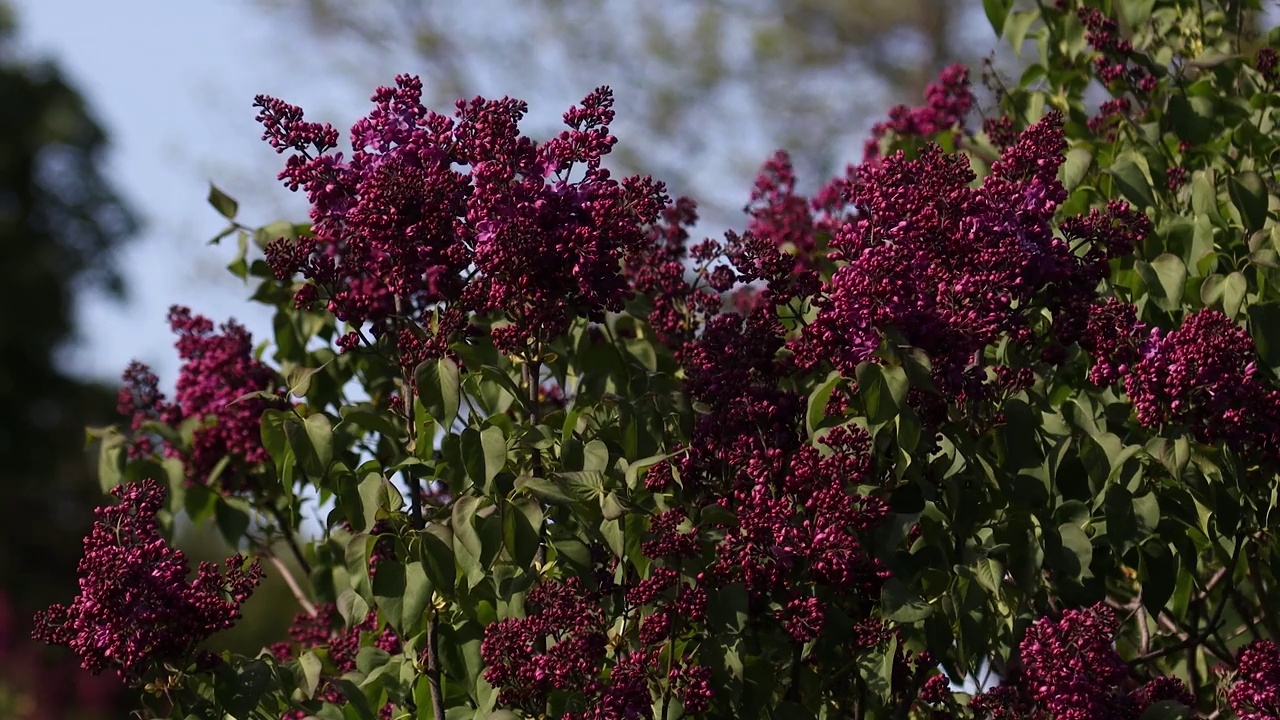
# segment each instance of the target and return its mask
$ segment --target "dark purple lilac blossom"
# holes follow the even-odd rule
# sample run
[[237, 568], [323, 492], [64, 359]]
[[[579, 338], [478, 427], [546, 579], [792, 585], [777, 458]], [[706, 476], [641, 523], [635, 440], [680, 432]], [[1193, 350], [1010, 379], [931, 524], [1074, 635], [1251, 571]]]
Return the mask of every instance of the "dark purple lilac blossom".
[[1280, 717], [1280, 650], [1273, 641], [1257, 641], [1244, 648], [1238, 656], [1238, 669], [1228, 694], [1229, 703], [1241, 720], [1275, 720]]
[[255, 490], [255, 468], [270, 459], [261, 441], [260, 419], [263, 411], [285, 402], [261, 397], [244, 398], [250, 393], [273, 390], [277, 384], [275, 372], [253, 356], [252, 338], [245, 328], [232, 320], [215, 329], [212, 320], [177, 305], [170, 310], [169, 324], [178, 337], [175, 345], [182, 361], [173, 402], [167, 402], [157, 387], [157, 378], [144, 364], [133, 362], [124, 373], [124, 385], [119, 393], [118, 412], [130, 418], [135, 437], [129, 452], [136, 457], [154, 452], [154, 440], [144, 431], [147, 421], [160, 421], [176, 429], [192, 418], [204, 422], [193, 433], [189, 451], [169, 440], [161, 440], [163, 455], [183, 460], [188, 484], [205, 485], [214, 482], [228, 494]]
[[459, 101], [452, 119], [422, 106], [420, 79], [402, 74], [393, 88], [380, 88], [372, 98], [376, 108], [352, 128], [350, 160], [335, 151], [338, 136], [330, 127], [304, 121], [301, 110], [269, 97], [256, 99], [267, 142], [290, 157], [280, 177], [292, 188], [307, 192], [316, 237], [270, 244], [267, 258], [281, 279], [301, 273], [309, 282], [296, 298], [301, 305], [321, 301], [339, 319], [377, 335], [393, 334], [405, 366], [445, 354], [448, 343], [465, 330], [473, 313], [507, 321], [490, 329], [494, 342], [503, 352], [518, 353], [563, 334], [577, 316], [600, 320], [605, 311], [619, 311], [632, 290], [618, 269], [623, 259], [647, 246], [646, 227], [656, 221], [667, 201], [662, 185], [642, 176], [615, 180], [600, 162], [616, 142], [608, 128], [613, 119], [613, 92], [600, 87], [563, 115], [568, 130], [541, 144], [521, 135], [518, 127], [528, 107], [514, 99]]
[[156, 665], [167, 664], [183, 668], [196, 659], [198, 645], [214, 633], [231, 627], [240, 617], [240, 607], [261, 580], [262, 572], [256, 561], [250, 564], [239, 554], [229, 558], [220, 569], [215, 563], [201, 563], [193, 580], [188, 578], [190, 567], [183, 552], [168, 545], [159, 533], [155, 516], [162, 508], [165, 492], [160, 483], [150, 480], [117, 486], [112, 492], [120, 504], [99, 507], [93, 531], [84, 541], [85, 553], [79, 565], [80, 593], [69, 606], [55, 605], [36, 616], [35, 640], [68, 647], [81, 658], [82, 667], [96, 674], [113, 668], [124, 681], [137, 685]]

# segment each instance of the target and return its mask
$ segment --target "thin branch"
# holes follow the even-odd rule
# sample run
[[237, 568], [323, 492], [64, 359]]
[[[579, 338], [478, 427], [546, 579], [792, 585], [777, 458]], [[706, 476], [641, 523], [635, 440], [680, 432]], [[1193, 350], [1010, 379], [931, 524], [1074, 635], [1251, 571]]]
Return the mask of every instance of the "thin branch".
[[277, 569], [297, 601], [307, 614], [313, 617], [317, 615], [317, 609], [309, 600], [285, 564], [274, 554], [268, 551], [264, 553], [268, 559]]
[[303, 572], [310, 576], [311, 570], [310, 564], [305, 558], [300, 547], [297, 542], [290, 523], [286, 522], [282, 512], [278, 507], [270, 505], [270, 510], [279, 525], [283, 537]]
[[1150, 652], [1150, 643], [1151, 639], [1148, 616], [1145, 607], [1140, 606], [1137, 613], [1139, 623], [1140, 637], [1140, 649], [1144, 656]]
[[438, 641], [438, 630], [439, 624], [438, 611], [433, 611], [428, 624], [426, 640], [427, 648], [427, 674], [433, 710], [436, 720], [445, 720], [445, 709], [441, 683], [441, 678]]

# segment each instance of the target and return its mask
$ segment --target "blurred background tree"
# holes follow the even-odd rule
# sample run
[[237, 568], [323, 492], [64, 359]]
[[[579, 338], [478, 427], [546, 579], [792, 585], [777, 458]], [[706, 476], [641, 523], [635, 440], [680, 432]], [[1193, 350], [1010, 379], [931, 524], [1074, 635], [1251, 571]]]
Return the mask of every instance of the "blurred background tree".
[[12, 51], [13, 25], [8, 9], [0, 5], [0, 395], [6, 403], [0, 419], [0, 481], [10, 496], [0, 507], [0, 574], [11, 601], [23, 609], [53, 601], [75, 587], [74, 568], [93, 505], [102, 497], [84, 449], [84, 425], [113, 419], [116, 391], [65, 375], [57, 361], [59, 349], [74, 338], [74, 296], [78, 291], [100, 286], [118, 297], [124, 292], [114, 259], [115, 251], [137, 231], [135, 216], [102, 174], [102, 157], [108, 139], [80, 97], [52, 63], [22, 63]]
[[[97, 450], [85, 448], [85, 426], [116, 423], [116, 386], [69, 375], [58, 362], [60, 352], [75, 340], [76, 296], [95, 289], [122, 300], [125, 291], [117, 261], [118, 250], [139, 231], [138, 218], [103, 171], [108, 137], [78, 91], [65, 78], [55, 63], [32, 61], [17, 50], [16, 24], [11, 8], [0, 0], [0, 400], [0, 484], [7, 494], [0, 506], [0, 718], [7, 720], [89, 720], [126, 717], [131, 706], [114, 676], [91, 677], [66, 653], [29, 641], [32, 614], [54, 602], [67, 603], [75, 594], [82, 541], [93, 521], [93, 508], [105, 502], [96, 477]], [[298, 605], [269, 566], [263, 590], [246, 609], [246, 621], [211, 641], [211, 649], [252, 653], [281, 636]], [[187, 552], [193, 566], [202, 560], [222, 559], [232, 552], [212, 530], [180, 524], [178, 543]]]
[[[420, 73], [434, 107], [447, 112], [455, 99], [475, 94], [477, 87], [509, 86], [514, 97], [550, 97], [571, 102], [598, 84], [611, 84], [618, 93], [617, 135], [626, 139], [611, 156], [619, 170], [646, 172], [666, 181], [673, 191], [697, 198], [707, 218], [719, 223], [733, 222], [746, 197], [742, 190], [761, 163], [776, 147], [789, 150], [802, 183], [815, 187], [860, 158], [868, 127], [896, 103], [920, 103], [924, 88], [943, 66], [958, 61], [973, 63], [995, 45], [988, 36], [981, 3], [946, 0], [670, 0], [615, 4], [604, 0], [537, 0], [525, 3], [493, 0], [451, 4], [421, 0], [258, 0], [270, 12], [308, 28], [348, 74], [363, 83], [387, 84], [396, 72]], [[723, 137], [726, 126], [733, 128], [733, 138]]]
[[0, 395], [5, 405], [0, 417], [0, 483], [7, 495], [0, 507], [0, 715], [7, 718], [118, 717], [119, 706], [114, 678], [91, 678], [67, 658], [54, 657], [28, 643], [31, 613], [49, 603], [74, 596], [81, 540], [92, 520], [92, 509], [101, 499], [90, 454], [85, 451], [84, 426], [112, 420], [116, 396], [113, 388], [72, 378], [59, 369], [57, 354], [74, 336], [74, 295], [93, 286], [120, 297], [123, 288], [114, 260], [115, 251], [137, 231], [135, 216], [101, 172], [107, 138], [79, 95], [53, 64], [24, 62], [14, 50], [14, 22], [8, 5], [0, 4]]

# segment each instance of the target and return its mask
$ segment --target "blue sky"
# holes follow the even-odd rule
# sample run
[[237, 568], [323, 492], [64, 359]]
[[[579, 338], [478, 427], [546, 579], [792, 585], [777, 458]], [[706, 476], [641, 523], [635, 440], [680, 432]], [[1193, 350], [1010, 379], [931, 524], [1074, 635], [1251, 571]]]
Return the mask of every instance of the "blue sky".
[[136, 0], [102, 3], [79, 0], [17, 0], [20, 44], [28, 57], [54, 59], [84, 96], [113, 141], [107, 164], [108, 175], [144, 218], [144, 231], [121, 256], [131, 296], [122, 304], [90, 293], [79, 300], [81, 340], [61, 359], [73, 371], [111, 380], [134, 356], [155, 366], [167, 386], [178, 369], [164, 317], [170, 303], [184, 304], [219, 321], [233, 315], [263, 339], [270, 326], [265, 310], [244, 301], [250, 290], [221, 268], [230, 260], [235, 246], [208, 247], [205, 242], [226, 224], [204, 201], [211, 180], [241, 201], [241, 216], [252, 225], [284, 217], [305, 218], [305, 203], [272, 180], [281, 160], [261, 140], [251, 104], [255, 93], [277, 94], [314, 111], [341, 128], [349, 125], [366, 106], [368, 90], [329, 81], [306, 63], [286, 63], [280, 28], [270, 26], [249, 2], [238, 0], [206, 3]]

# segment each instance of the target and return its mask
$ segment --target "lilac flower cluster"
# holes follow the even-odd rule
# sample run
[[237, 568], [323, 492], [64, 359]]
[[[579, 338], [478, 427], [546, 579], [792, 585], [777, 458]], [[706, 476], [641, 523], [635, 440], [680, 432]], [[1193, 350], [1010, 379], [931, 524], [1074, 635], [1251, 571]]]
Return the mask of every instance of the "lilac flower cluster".
[[81, 658], [82, 666], [95, 674], [112, 667], [124, 681], [138, 685], [149, 670], [162, 663], [184, 668], [193, 659], [198, 645], [215, 632], [229, 628], [240, 616], [240, 607], [260, 581], [262, 572], [256, 561], [248, 565], [240, 554], [228, 559], [222, 568], [213, 563], [201, 563], [193, 580], [188, 580], [189, 564], [183, 552], [168, 545], [159, 533], [155, 519], [163, 504], [165, 492], [160, 483], [150, 480], [116, 487], [112, 492], [120, 504], [97, 508], [98, 518], [90, 535], [84, 540], [85, 554], [79, 565], [80, 593], [70, 606], [54, 605], [36, 616], [35, 640], [69, 647]]
[[893, 328], [930, 355], [938, 384], [954, 396], [971, 393], [982, 378], [974, 354], [1006, 334], [1023, 343], [1031, 341], [1027, 320], [1032, 298], [1056, 288], [1074, 286], [1082, 265], [1063, 239], [1054, 237], [1049, 221], [1066, 195], [1056, 176], [1065, 145], [1058, 115], [1051, 115], [1024, 132], [1017, 143], [1004, 152], [980, 187], [970, 187], [974, 176], [963, 156], [945, 155], [935, 146], [926, 147], [917, 160], [898, 154], [873, 167], [863, 165], [848, 193], [859, 212], [856, 220], [843, 226], [831, 243], [833, 259], [844, 262], [815, 301], [820, 313], [791, 346], [802, 369], [829, 362], [848, 377], [879, 348], [883, 330]]
[[[388, 624], [379, 634], [377, 612], [371, 612], [359, 623], [348, 629], [344, 629], [343, 620], [334, 604], [327, 603], [316, 606], [316, 614], [298, 613], [288, 631], [292, 643], [274, 643], [270, 649], [273, 656], [281, 661], [296, 657], [305, 651], [323, 647], [328, 648], [328, 658], [336, 671], [335, 675], [322, 674], [317, 689], [317, 697], [325, 702], [336, 703], [345, 702], [340, 690], [331, 683], [332, 679], [355, 670], [357, 654], [368, 638], [372, 637], [372, 646], [391, 654], [401, 653], [401, 642], [395, 632]], [[280, 720], [302, 720], [311, 714], [301, 709], [288, 711]], [[395, 708], [391, 702], [380, 708], [380, 717], [389, 720]]]
[[1256, 54], [1255, 59], [1255, 65], [1258, 71], [1268, 83], [1275, 83], [1277, 76], [1277, 66], [1280, 66], [1280, 53], [1274, 48], [1268, 46], [1259, 49]]
[[1124, 84], [1144, 94], [1150, 93], [1156, 85], [1156, 79], [1144, 68], [1131, 62], [1134, 51], [1132, 42], [1120, 36], [1118, 23], [1098, 8], [1082, 7], [1077, 10], [1077, 16], [1086, 28], [1085, 40], [1100, 54], [1094, 59], [1094, 70], [1099, 80], [1105, 85], [1113, 87]]
[[1179, 329], [1166, 333], [1158, 329], [1152, 330], [1126, 380], [1125, 387], [1134, 404], [1139, 422], [1147, 427], [1174, 425], [1186, 428], [1199, 442], [1212, 443], [1223, 441], [1237, 451], [1254, 452], [1274, 459], [1280, 451], [1280, 391], [1271, 388], [1258, 374], [1255, 345], [1249, 334], [1218, 310], [1204, 309], [1187, 317]]
[[[645, 226], [656, 221], [667, 200], [661, 185], [644, 176], [615, 180], [599, 165], [617, 140], [607, 131], [613, 116], [611, 90], [602, 86], [563, 115], [569, 129], [540, 145], [520, 134], [518, 126], [528, 108], [513, 99], [458, 101], [453, 119], [430, 111], [421, 104], [421, 80], [401, 75], [393, 88], [380, 88], [372, 98], [376, 109], [351, 129], [352, 158], [334, 152], [338, 135], [328, 127], [304, 121], [301, 110], [269, 97], [257, 98], [265, 138], [279, 152], [292, 154], [280, 177], [291, 187], [307, 191], [316, 237], [270, 244], [267, 259], [282, 279], [300, 273], [310, 281], [297, 295], [301, 305], [322, 299], [334, 315], [358, 328], [368, 322], [374, 335], [393, 334], [405, 364], [442, 355], [450, 340], [465, 329], [473, 313], [510, 321], [490, 331], [498, 348], [514, 354], [563, 333], [574, 317], [600, 318], [605, 311], [620, 311], [630, 289], [617, 270], [622, 259], [646, 245]], [[417, 324], [411, 333], [404, 320]]]
[[239, 399], [248, 393], [271, 390], [277, 383], [274, 371], [253, 356], [252, 338], [244, 327], [231, 320], [216, 330], [211, 320], [176, 305], [169, 312], [170, 327], [178, 336], [176, 347], [182, 362], [172, 404], [157, 390], [157, 378], [144, 364], [133, 362], [124, 373], [124, 385], [119, 393], [118, 412], [131, 418], [132, 429], [138, 434], [130, 451], [136, 455], [153, 452], [153, 440], [141, 431], [148, 421], [158, 420], [176, 428], [191, 418], [213, 419], [212, 424], [198, 428], [193, 435], [189, 453], [168, 440], [163, 440], [164, 455], [183, 458], [188, 484], [208, 484], [221, 462], [228, 461], [216, 479], [226, 493], [253, 490], [253, 468], [269, 459], [261, 441], [260, 418], [264, 410], [280, 402], [262, 398]]
[[1280, 650], [1273, 641], [1257, 641], [1244, 648], [1238, 655], [1238, 666], [1234, 680], [1228, 692], [1228, 701], [1240, 720], [1273, 720], [1280, 717]]
[[808, 200], [796, 192], [796, 178], [788, 153], [779, 151], [763, 165], [757, 176], [751, 194], [751, 201], [747, 208], [750, 218], [746, 231], [756, 236], [767, 239], [772, 246], [794, 255], [796, 263], [803, 267], [811, 266], [816, 248], [815, 223]]
[[[868, 440], [864, 435], [838, 429], [826, 438], [832, 452], [827, 457], [803, 440], [803, 399], [778, 388], [778, 379], [792, 372], [777, 355], [784, 341], [771, 304], [764, 304], [745, 319], [733, 314], [712, 318], [686, 362], [688, 393], [711, 410], [699, 418], [687, 450], [675, 464], [686, 501], [705, 506], [714, 504], [732, 511], [737, 521], [723, 531], [709, 575], [722, 582], [741, 581], [756, 600], [777, 602], [783, 609], [775, 618], [796, 640], [815, 637], [823, 628], [827, 596], [844, 598], [861, 615], [864, 602], [876, 597], [887, 573], [863, 546], [863, 537], [884, 519], [886, 508], [878, 501], [851, 493], [852, 485], [872, 480]], [[666, 470], [645, 479], [653, 487], [673, 476]]]
[[903, 137], [928, 138], [962, 125], [966, 116], [973, 106], [974, 99], [969, 87], [968, 68], [961, 64], [955, 64], [943, 70], [937, 81], [930, 83], [926, 90], [926, 105], [916, 109], [901, 104], [889, 112], [889, 120], [874, 125], [871, 132], [872, 137], [866, 143], [864, 149], [864, 161], [873, 161], [880, 156], [880, 140], [891, 134]]
[[976, 696], [970, 704], [970, 710], [1000, 720], [1094, 720], [1135, 719], [1156, 702], [1171, 700], [1190, 707], [1193, 700], [1180, 679], [1159, 676], [1127, 694], [1124, 689], [1130, 671], [1113, 647], [1118, 625], [1114, 612], [1103, 604], [1082, 610], [1066, 610], [1058, 620], [1044, 617], [1032, 624], [1020, 646], [1020, 668], [1007, 676], [999, 687]]
[[[534, 610], [526, 617], [501, 620], [487, 628], [481, 650], [486, 666], [484, 679], [498, 690], [501, 704], [534, 712], [545, 706], [550, 692], [557, 691], [594, 695], [602, 689], [599, 676], [606, 649], [603, 615], [591, 594], [577, 577], [564, 580], [547, 582], [530, 591], [527, 602]], [[547, 641], [546, 652], [538, 653], [535, 649], [539, 641]]]
[[[687, 243], [689, 236], [688, 229], [698, 221], [696, 204], [686, 198], [680, 198], [662, 210], [658, 221], [649, 227], [647, 243], [627, 257], [623, 270], [634, 292], [648, 300], [650, 307], [647, 319], [660, 342], [668, 346], [678, 358], [682, 357], [684, 347], [691, 342], [706, 319], [719, 313], [722, 305], [720, 293], [729, 289], [738, 279], [725, 265], [718, 271], [708, 270], [708, 264], [720, 256], [721, 244], [710, 240], [689, 247]], [[695, 261], [700, 282], [693, 284], [686, 281], [686, 263], [689, 259]]]
[[[589, 709], [564, 715], [569, 720], [610, 720], [616, 718], [653, 718], [651, 688], [664, 680], [689, 713], [703, 712], [710, 701], [709, 669], [695, 663], [691, 657], [683, 657], [663, 673], [658, 659], [665, 643], [670, 642], [673, 612], [705, 614], [706, 593], [692, 593], [700, 596], [700, 603], [668, 605], [641, 620], [638, 647], [632, 647], [633, 639], [622, 638], [611, 651], [601, 604], [615, 588], [610, 580], [592, 591], [578, 577], [546, 581], [530, 591], [526, 602], [531, 611], [525, 618], [507, 618], [487, 627], [480, 654], [488, 666], [483, 677], [499, 691], [499, 703], [535, 714], [540, 714], [553, 694], [574, 697], [569, 706]], [[679, 576], [672, 570], [656, 569], [652, 577], [634, 584], [625, 596], [630, 613], [645, 605], [660, 604]]]

